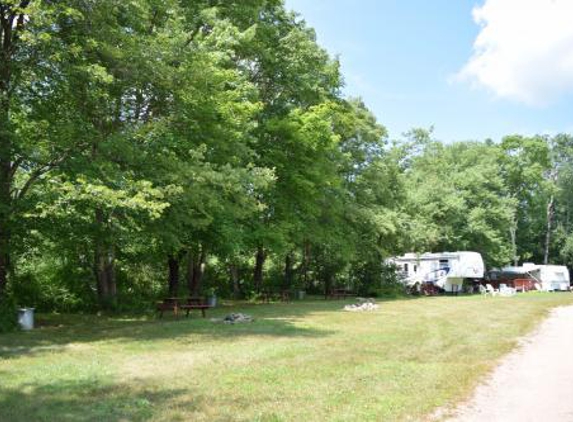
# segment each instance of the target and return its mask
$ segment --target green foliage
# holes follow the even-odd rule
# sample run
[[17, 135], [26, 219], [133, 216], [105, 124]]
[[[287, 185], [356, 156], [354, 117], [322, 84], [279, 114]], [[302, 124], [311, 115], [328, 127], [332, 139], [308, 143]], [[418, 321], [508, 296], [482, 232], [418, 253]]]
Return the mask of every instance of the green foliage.
[[17, 330], [18, 326], [17, 321], [17, 308], [14, 300], [11, 295], [6, 295], [0, 299], [0, 333], [4, 333], [13, 331]]
[[246, 298], [247, 302], [254, 304], [255, 303], [260, 303], [263, 299], [263, 294], [254, 290], [250, 290], [246, 295]]
[[545, 235], [546, 220], [547, 216], [545, 212], [548, 203], [550, 186], [553, 182], [547, 176], [552, 165], [550, 145], [548, 139], [540, 136], [526, 137], [514, 135], [503, 138], [501, 148], [504, 153], [501, 159], [501, 174], [504, 180], [511, 198], [516, 201], [517, 206], [512, 225], [515, 257], [524, 260], [533, 260], [541, 263], [543, 259], [543, 239]]
[[46, 259], [40, 263], [40, 267], [34, 270], [22, 268], [25, 272], [14, 281], [14, 293], [18, 298], [19, 302], [28, 306], [34, 307], [39, 311], [48, 311], [57, 310], [63, 312], [75, 312], [95, 309], [93, 298], [87, 291], [80, 289], [86, 283], [81, 281], [86, 279], [90, 275], [82, 274], [67, 266], [60, 266], [58, 261]]
[[413, 220], [412, 229], [415, 233], [413, 249], [421, 252], [427, 250], [473, 250], [481, 252], [489, 266], [503, 265], [511, 259], [511, 246], [509, 242], [509, 230], [515, 211], [516, 203], [508, 194], [508, 189], [501, 174], [502, 170], [500, 162], [502, 154], [498, 147], [476, 142], [464, 142], [445, 145], [434, 141], [425, 141], [422, 152], [412, 159], [407, 174], [408, 209]]
[[360, 295], [371, 297], [373, 296], [377, 297], [394, 298], [405, 295], [404, 285], [399, 281], [395, 267], [384, 263], [383, 261], [370, 261], [353, 265], [353, 271], [352, 275], [355, 282], [356, 292]]

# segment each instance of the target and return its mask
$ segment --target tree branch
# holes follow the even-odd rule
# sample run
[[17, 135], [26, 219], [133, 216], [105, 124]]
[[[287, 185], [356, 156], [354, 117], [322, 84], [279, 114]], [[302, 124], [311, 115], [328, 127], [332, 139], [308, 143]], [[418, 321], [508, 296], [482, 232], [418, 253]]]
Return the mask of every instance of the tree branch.
[[13, 34], [13, 49], [17, 44], [20, 38], [20, 34], [23, 30], [26, 22], [26, 15], [24, 11], [30, 4], [32, 0], [25, 0], [20, 3], [20, 5], [17, 10], [12, 17], [12, 25], [14, 25], [14, 19], [16, 23], [14, 27]]
[[24, 159], [21, 157], [20, 157], [13, 162], [10, 169], [10, 178], [13, 178], [19, 166], [23, 163]]
[[36, 181], [45, 174], [60, 164], [68, 157], [67, 152], [61, 156], [37, 168], [31, 172], [29, 177], [21, 189], [14, 189], [19, 192], [14, 196], [14, 200], [18, 201], [22, 199]]
[[[14, 193], [14, 200], [17, 201], [21, 200], [26, 194], [35, 182], [39, 180], [43, 175], [57, 167], [65, 161], [73, 152], [78, 151], [74, 148], [70, 148], [62, 153], [61, 155], [48, 162], [44, 164], [39, 165], [36, 169], [31, 172], [28, 178], [24, 184], [21, 189], [14, 189], [12, 193]], [[85, 146], [86, 148], [89, 146]]]

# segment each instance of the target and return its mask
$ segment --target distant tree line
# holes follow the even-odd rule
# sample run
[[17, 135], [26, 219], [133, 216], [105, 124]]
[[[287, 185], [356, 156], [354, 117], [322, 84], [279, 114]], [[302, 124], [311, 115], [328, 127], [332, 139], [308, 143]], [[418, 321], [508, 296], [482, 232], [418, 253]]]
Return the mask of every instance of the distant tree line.
[[230, 297], [243, 297], [268, 289], [304, 289], [321, 293], [336, 285], [348, 285], [367, 294], [384, 288], [384, 258], [408, 251], [475, 250], [482, 253], [490, 267], [525, 260], [572, 264], [573, 240], [570, 216], [573, 203], [573, 140], [570, 135], [521, 137], [509, 136], [502, 141], [442, 143], [433, 139], [431, 131], [415, 129], [398, 141], [389, 141], [385, 129], [359, 99], [344, 98], [338, 61], [317, 44], [315, 34], [300, 17], [286, 10], [282, 0], [124, 0], [0, 0], [0, 296], [47, 309], [69, 310], [135, 307], [160, 295], [198, 294], [211, 287]]

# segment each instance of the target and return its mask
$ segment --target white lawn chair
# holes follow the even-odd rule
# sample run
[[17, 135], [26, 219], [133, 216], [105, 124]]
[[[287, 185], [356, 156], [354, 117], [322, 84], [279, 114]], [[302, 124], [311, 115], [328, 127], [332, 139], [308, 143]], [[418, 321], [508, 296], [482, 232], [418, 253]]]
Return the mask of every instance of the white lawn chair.
[[486, 288], [487, 294], [490, 294], [491, 296], [495, 296], [499, 295], [499, 290], [494, 288], [490, 283], [486, 284]]
[[505, 284], [500, 284], [499, 293], [502, 296], [508, 297], [516, 295], [516, 289], [512, 287], [510, 287]]

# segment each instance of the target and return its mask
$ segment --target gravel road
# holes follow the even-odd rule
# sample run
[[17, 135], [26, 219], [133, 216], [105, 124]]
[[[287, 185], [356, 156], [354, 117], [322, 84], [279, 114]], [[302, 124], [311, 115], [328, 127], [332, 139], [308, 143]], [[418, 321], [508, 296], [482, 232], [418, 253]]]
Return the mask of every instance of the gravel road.
[[450, 421], [465, 422], [485, 421], [490, 422], [509, 422], [548, 421], [552, 422], [573, 421], [573, 305], [554, 309], [550, 315], [534, 333], [524, 339], [522, 347], [506, 356], [500, 365], [496, 368], [487, 382], [477, 388], [470, 401], [460, 406]]

